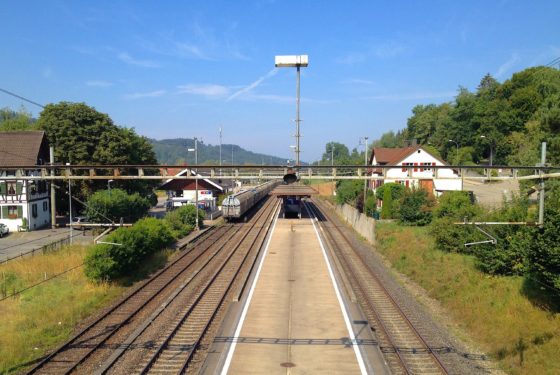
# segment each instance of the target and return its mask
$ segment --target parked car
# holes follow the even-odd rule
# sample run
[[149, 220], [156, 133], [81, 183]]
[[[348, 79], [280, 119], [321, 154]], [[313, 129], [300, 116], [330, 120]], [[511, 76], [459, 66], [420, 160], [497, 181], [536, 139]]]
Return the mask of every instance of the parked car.
[[[72, 220], [73, 224], [86, 224], [89, 222], [89, 218], [88, 218], [85, 216], [75, 216], [77, 217], [73, 217]], [[78, 230], [84, 230], [87, 228], [83, 226], [78, 226], [74, 228]]]
[[0, 223], [0, 238], [9, 233], [9, 228], [4, 224]]

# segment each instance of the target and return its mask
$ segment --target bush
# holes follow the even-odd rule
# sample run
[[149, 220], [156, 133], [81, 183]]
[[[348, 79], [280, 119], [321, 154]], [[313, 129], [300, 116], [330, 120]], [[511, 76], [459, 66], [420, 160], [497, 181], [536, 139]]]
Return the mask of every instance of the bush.
[[337, 191], [336, 200], [338, 204], [345, 204], [343, 203], [355, 204], [359, 195], [363, 190], [363, 182], [358, 180], [342, 180], [337, 183]]
[[106, 190], [98, 191], [89, 197], [87, 202], [86, 215], [89, 219], [95, 222], [107, 222], [107, 218], [115, 222], [119, 222], [121, 217], [127, 223], [133, 223], [145, 215], [151, 206], [149, 198], [142, 198], [139, 194], [127, 194], [124, 190], [118, 189], [111, 189], [110, 191]]
[[544, 223], [543, 228], [535, 229], [528, 244], [528, 253], [527, 253], [529, 273], [538, 280], [557, 289], [560, 289], [560, 189], [560, 185], [558, 181], [551, 181], [547, 182], [547, 190], [548, 188], [544, 217]]
[[384, 189], [383, 203], [381, 211], [381, 218], [384, 219], [389, 219], [393, 217], [393, 208], [392, 206], [393, 200], [391, 192], [391, 189]]
[[132, 274], [142, 262], [150, 255], [164, 248], [174, 241], [174, 237], [169, 224], [165, 221], [152, 218], [145, 218], [137, 222], [133, 227], [125, 228], [120, 228], [108, 235], [104, 241], [114, 243], [119, 245], [105, 244], [99, 244], [94, 246], [86, 256], [84, 263], [84, 268], [86, 276], [90, 279], [95, 281], [108, 280], [113, 280], [120, 277]]
[[461, 221], [465, 219], [469, 220], [481, 213], [481, 209], [476, 205], [471, 202], [468, 192], [460, 191], [447, 191], [441, 196], [437, 205], [433, 210], [433, 214], [435, 218], [451, 217]]
[[435, 200], [432, 195], [423, 189], [418, 189], [414, 188], [405, 190], [405, 193], [399, 203], [398, 214], [401, 223], [408, 225], [418, 225], [420, 226], [430, 224], [432, 217], [432, 209], [435, 204]]
[[454, 224], [456, 219], [449, 217], [444, 217], [433, 221], [430, 229], [430, 233], [434, 238], [437, 248], [443, 251], [449, 252], [468, 253], [472, 253], [472, 248], [463, 246], [466, 243], [477, 241], [481, 239], [481, 235], [476, 229], [471, 226]]
[[[192, 231], [196, 224], [196, 208], [190, 204], [186, 206], [182, 206], [177, 209], [170, 212], [165, 216], [165, 221], [168, 222], [176, 237], [181, 237], [185, 236]], [[205, 215], [203, 210], [199, 210], [199, 223], [201, 223]]]
[[386, 183], [377, 188], [375, 193], [378, 200], [384, 200], [385, 190], [390, 188], [392, 200], [395, 201], [401, 199], [404, 194], [406, 189], [403, 185], [395, 183]]
[[368, 195], [365, 204], [365, 213], [367, 216], [374, 217], [377, 210], [377, 201], [375, 195], [370, 191], [368, 191]]

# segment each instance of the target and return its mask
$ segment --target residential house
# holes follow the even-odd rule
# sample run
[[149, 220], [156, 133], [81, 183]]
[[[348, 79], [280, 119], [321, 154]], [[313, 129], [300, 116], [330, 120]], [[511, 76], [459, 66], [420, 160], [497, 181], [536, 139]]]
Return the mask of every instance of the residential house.
[[[195, 204], [196, 200], [196, 183], [194, 179], [169, 179], [160, 186], [160, 189], [166, 190], [168, 197], [168, 202], [169, 208], [181, 206], [187, 204]], [[223, 186], [215, 181], [202, 177], [199, 173], [198, 188], [198, 197], [199, 207], [209, 211], [214, 211], [217, 207], [217, 201], [218, 195], [223, 194], [225, 191]], [[189, 172], [189, 167], [178, 172], [175, 176], [181, 176], [185, 175]], [[196, 173], [192, 169], [190, 172], [193, 177]]]
[[45, 180], [32, 180], [22, 179], [22, 177], [40, 176], [40, 168], [24, 171], [16, 167], [40, 166], [48, 161], [49, 149], [44, 131], [30, 131], [28, 132], [0, 132], [0, 184], [0, 222], [7, 225], [11, 231], [16, 231], [24, 226], [26, 220], [27, 230], [34, 230], [51, 225], [50, 204], [50, 186]]
[[[431, 192], [436, 196], [445, 191], [458, 190], [462, 190], [462, 180], [457, 171], [451, 168], [432, 168], [435, 166], [444, 166], [448, 165], [445, 161], [435, 156], [421, 146], [416, 145], [402, 148], [373, 148], [370, 158], [370, 165], [372, 165], [372, 176], [380, 177], [385, 176], [384, 180], [373, 180], [370, 187], [375, 191], [375, 189], [385, 183], [398, 183], [410, 188], [415, 187], [421, 187]], [[375, 166], [382, 166], [384, 165], [400, 166], [396, 168], [375, 168]]]

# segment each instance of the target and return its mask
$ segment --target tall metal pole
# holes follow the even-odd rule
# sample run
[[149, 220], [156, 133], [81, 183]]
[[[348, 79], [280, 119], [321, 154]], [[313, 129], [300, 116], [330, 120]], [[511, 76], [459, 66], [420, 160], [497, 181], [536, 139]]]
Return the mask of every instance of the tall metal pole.
[[221, 170], [222, 162], [222, 128], [220, 125], [219, 132], [219, 149], [220, 163], [219, 161], [220, 167], [220, 177], [222, 174], [222, 168]]
[[[73, 225], [72, 208], [72, 198], [71, 185], [71, 181], [68, 174], [68, 184], [69, 204], [69, 216], [70, 236], [70, 244], [72, 244], [73, 228], [72, 223]], [[70, 163], [66, 163], [66, 165], [70, 165]]]
[[296, 152], [296, 166], [299, 167], [300, 165], [300, 65], [297, 65], [297, 72], [296, 95]]
[[[541, 226], [544, 224], [544, 213], [545, 191], [545, 184], [543, 179], [541, 179], [539, 195], [539, 216], [538, 225]], [[542, 142], [541, 155], [541, 166], [544, 167], [546, 162], [546, 142]], [[542, 170], [538, 172], [542, 175]]]
[[365, 141], [365, 148], [364, 157], [365, 161], [364, 165], [367, 167], [365, 167], [364, 176], [365, 176], [364, 183], [364, 190], [363, 207], [363, 211], [365, 214], [365, 204], [367, 193], [367, 181], [368, 183], [367, 176], [367, 169], [368, 159], [367, 155], [368, 151], [368, 136], [364, 137]]
[[[197, 168], [195, 170], [195, 195], [196, 215], [196, 230], [200, 230], [199, 221], [199, 215], [198, 194], [198, 175]], [[198, 142], [197, 138], [195, 136], [195, 165], [197, 166], [198, 164], [198, 150], [197, 146]]]
[[[51, 228], [54, 229], [56, 228], [56, 207], [55, 192], [55, 188], [54, 179], [49, 182], [50, 186], [50, 190], [51, 220]], [[54, 164], [54, 147], [50, 145], [50, 165], [53, 166]], [[55, 176], [55, 172], [53, 167], [50, 173], [52, 178], [53, 177]]]

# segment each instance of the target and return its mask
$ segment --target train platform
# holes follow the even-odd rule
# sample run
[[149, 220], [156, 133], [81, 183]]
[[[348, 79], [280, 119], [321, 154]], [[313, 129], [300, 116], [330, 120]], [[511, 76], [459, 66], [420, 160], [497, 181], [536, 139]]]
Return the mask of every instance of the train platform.
[[302, 219], [277, 219], [261, 257], [243, 299], [231, 306], [224, 324], [220, 329], [203, 367], [203, 374], [313, 374], [317, 373], [340, 374], [388, 374], [378, 347], [356, 304], [351, 301], [329, 255], [329, 251], [319, 238], [319, 229], [312, 220], [304, 215]]

